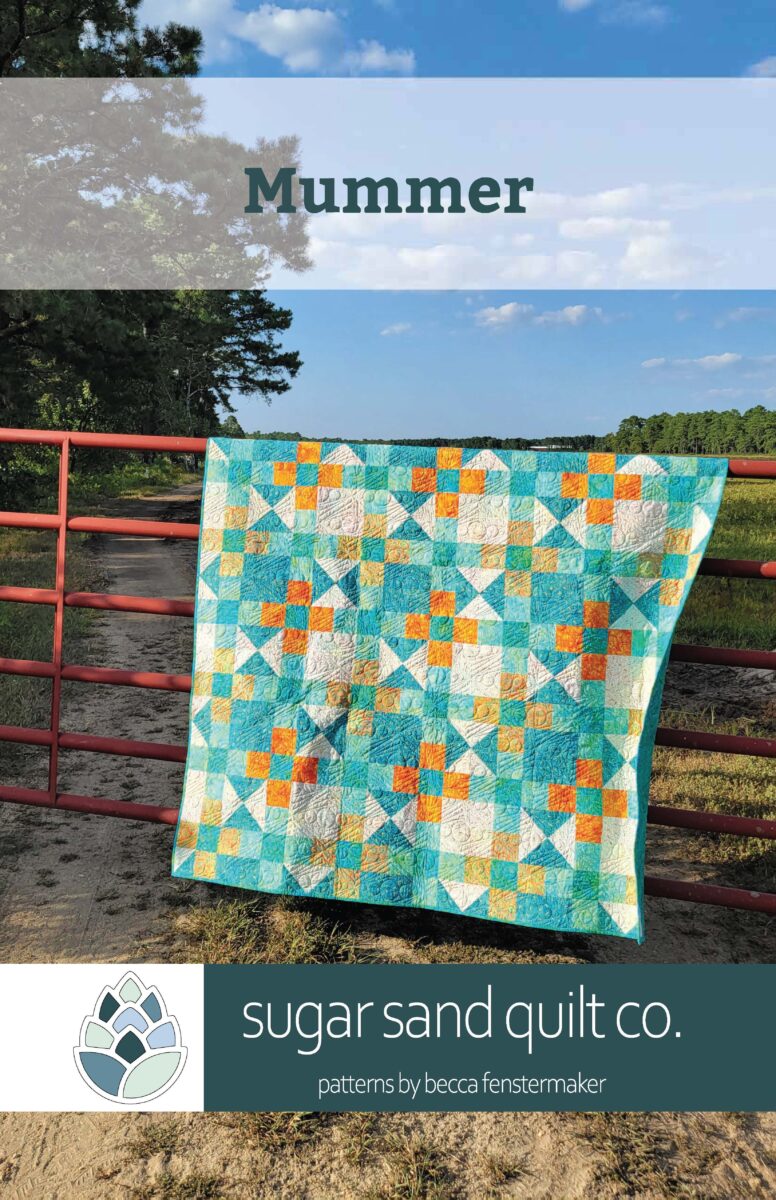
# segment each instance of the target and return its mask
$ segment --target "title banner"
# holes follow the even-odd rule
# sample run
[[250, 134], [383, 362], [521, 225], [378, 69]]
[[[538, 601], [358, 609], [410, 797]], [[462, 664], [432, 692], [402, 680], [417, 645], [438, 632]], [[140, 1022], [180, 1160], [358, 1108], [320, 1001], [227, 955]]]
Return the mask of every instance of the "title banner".
[[663, 80], [593, 79], [162, 79], [13, 79], [0, 81], [0, 288], [369, 288], [373, 289], [642, 288], [776, 288], [776, 159], [766, 151], [776, 132], [776, 79]]
[[776, 1085], [772, 1068], [776, 1046], [773, 1012], [776, 966], [631, 965], [591, 966], [413, 966], [409, 965], [214, 967], [205, 969], [205, 1105], [210, 1110], [465, 1111], [772, 1110], [776, 1104]]
[[774, 1000], [776, 996], [776, 967], [760, 965], [463, 965], [216, 966], [141, 964], [0, 964], [0, 1022], [8, 1031], [0, 1080], [0, 1111], [618, 1111], [766, 1111], [776, 1109]]

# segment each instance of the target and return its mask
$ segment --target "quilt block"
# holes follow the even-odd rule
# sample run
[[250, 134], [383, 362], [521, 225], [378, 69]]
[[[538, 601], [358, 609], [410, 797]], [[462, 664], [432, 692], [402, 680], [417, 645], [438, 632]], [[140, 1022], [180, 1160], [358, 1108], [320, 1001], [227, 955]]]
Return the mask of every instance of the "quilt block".
[[663, 676], [671, 636], [713, 525], [726, 475], [726, 460], [300, 441], [214, 439], [209, 443], [199, 555], [189, 747], [173, 874], [268, 892], [425, 908], [550, 929], [641, 938], [643, 854], [649, 772]]

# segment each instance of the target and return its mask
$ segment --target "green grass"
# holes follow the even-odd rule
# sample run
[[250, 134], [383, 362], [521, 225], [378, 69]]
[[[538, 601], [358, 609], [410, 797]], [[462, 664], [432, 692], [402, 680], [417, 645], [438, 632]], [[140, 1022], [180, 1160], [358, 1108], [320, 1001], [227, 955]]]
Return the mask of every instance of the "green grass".
[[[182, 459], [154, 453], [145, 460], [142, 454], [78, 448], [72, 448], [70, 455], [69, 505], [71, 512], [78, 512], [111, 498], [141, 496], [168, 487], [176, 486], [187, 479], [198, 478], [187, 470]], [[56, 507], [60, 450], [56, 447], [30, 445], [16, 448], [8, 468], [12, 473], [16, 495], [13, 507], [35, 511], [53, 511]]]
[[[136, 458], [99, 472], [80, 471], [72, 475], [69, 492], [69, 511], [73, 514], [97, 511], [107, 499], [139, 497], [198, 478], [164, 457], [156, 456], [150, 464]], [[54, 532], [17, 529], [0, 529], [0, 584], [48, 589], [54, 586], [56, 541]], [[1, 603], [0, 608], [0, 656], [43, 661], [51, 661], [53, 637], [53, 609], [47, 605]], [[0, 724], [35, 726], [47, 724], [51, 685], [45, 680], [16, 676], [0, 676]], [[66, 584], [70, 590], [100, 590], [104, 583], [89, 549], [89, 535], [70, 534], [67, 541]], [[65, 654], [72, 662], [81, 657], [97, 614], [90, 610], [68, 609], [65, 614]], [[46, 472], [41, 472], [36, 507], [41, 511], [54, 511], [53, 478], [50, 471], [53, 461], [46, 460]], [[20, 752], [10, 743], [2, 743], [3, 759], [13, 762]]]
[[340, 1115], [318, 1112], [246, 1112], [226, 1115], [219, 1119], [221, 1124], [238, 1132], [241, 1142], [247, 1142], [273, 1156], [282, 1152], [294, 1152], [319, 1141], [338, 1119]]
[[224, 1194], [221, 1180], [219, 1176], [209, 1173], [193, 1172], [186, 1175], [177, 1175], [170, 1171], [163, 1171], [153, 1182], [133, 1189], [131, 1194], [132, 1200], [222, 1200]]
[[[0, 529], [0, 582], [4, 585], [43, 588], [53, 588], [55, 567], [55, 538], [52, 533], [18, 529]], [[45, 661], [51, 661], [53, 645], [53, 608], [47, 605], [1, 603], [0, 608], [0, 656]], [[25, 677], [0, 675], [0, 724], [35, 726], [47, 724], [50, 699], [49, 681]], [[85, 536], [70, 534], [67, 561], [67, 587], [76, 590], [99, 590], [99, 579], [94, 563], [87, 550]], [[88, 636], [93, 614], [85, 610], [72, 609], [66, 612], [65, 629], [66, 652], [72, 657], [76, 646], [80, 646]], [[11, 743], [3, 743], [3, 758], [16, 753]]]
[[[776, 819], [776, 783], [771, 759], [657, 747], [654, 754], [650, 796], [653, 803], [683, 808], [764, 819]], [[688, 858], [711, 869], [715, 882], [767, 892], [776, 892], [776, 843], [771, 840], [710, 834], [686, 833]], [[686, 713], [663, 711], [660, 722], [667, 727], [688, 726], [702, 731], [758, 737], [773, 733], [754, 720], [743, 717], [733, 720], [716, 721], [712, 710], [690, 717]]]
[[127, 1150], [132, 1157], [144, 1159], [160, 1154], [169, 1157], [177, 1150], [182, 1133], [180, 1123], [175, 1119], [164, 1119], [156, 1120], [152, 1119], [144, 1121]]
[[374, 955], [360, 943], [357, 935], [346, 923], [330, 918], [328, 911], [314, 911], [304, 902], [288, 897], [248, 896], [244, 892], [229, 892], [225, 898], [212, 905], [191, 908], [180, 920], [179, 927], [186, 940], [186, 961], [251, 964], [274, 963], [351, 963], [374, 961]]
[[444, 1157], [430, 1141], [416, 1133], [409, 1136], [398, 1130], [387, 1135], [382, 1153], [385, 1173], [385, 1181], [377, 1187], [366, 1192], [367, 1200], [452, 1200], [457, 1194], [457, 1189]]
[[[676, 641], [754, 649], [772, 649], [776, 644], [776, 603], [774, 599], [774, 585], [762, 580], [730, 579], [698, 576], [680, 619], [676, 635]], [[723, 499], [708, 550], [709, 556], [744, 559], [769, 560], [776, 558], [776, 481], [731, 479], [727, 482]]]

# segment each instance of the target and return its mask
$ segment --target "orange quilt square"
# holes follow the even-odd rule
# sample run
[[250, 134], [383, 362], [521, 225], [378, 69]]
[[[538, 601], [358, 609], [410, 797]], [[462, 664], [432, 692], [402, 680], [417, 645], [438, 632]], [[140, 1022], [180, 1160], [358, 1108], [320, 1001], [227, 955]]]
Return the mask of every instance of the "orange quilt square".
[[614, 498], [621, 500], [639, 500], [641, 497], [641, 476], [634, 474], [615, 474], [614, 481]]
[[431, 591], [430, 596], [430, 611], [432, 615], [441, 616], [453, 616], [455, 611], [455, 606], [456, 598], [454, 592], [444, 591]]
[[453, 651], [453, 643], [436, 641], [430, 641], [428, 645], [428, 664], [431, 666], [450, 667], [452, 665]]
[[556, 650], [574, 653], [581, 653], [583, 646], [583, 628], [578, 626], [560, 625], [556, 627]]
[[613, 520], [614, 501], [607, 499], [589, 499], [587, 507], [587, 524], [611, 524]]
[[425, 614], [407, 614], [405, 621], [405, 637], [424, 640], [429, 638], [430, 624], [430, 617]]
[[293, 755], [296, 744], [296, 731], [290, 728], [276, 727], [272, 730], [271, 743], [271, 749], [273, 754], [284, 755]]
[[292, 769], [292, 780], [296, 782], [311, 783], [317, 783], [318, 760], [311, 757], [296, 757], [294, 761]]
[[585, 498], [588, 494], [588, 478], [586, 474], [574, 473], [563, 473], [561, 477], [561, 496], [565, 498]]
[[308, 634], [307, 630], [295, 629], [285, 629], [283, 635], [283, 653], [290, 654], [302, 655], [306, 653], [308, 641]]
[[600, 843], [602, 834], [602, 818], [598, 816], [587, 814], [578, 814], [576, 818], [576, 841], [595, 843]]
[[262, 603], [261, 614], [261, 625], [267, 627], [275, 627], [282, 628], [285, 624], [286, 607], [284, 604], [269, 602]]
[[583, 617], [586, 628], [606, 628], [609, 623], [609, 604], [604, 601], [585, 601], [583, 605]]
[[332, 608], [317, 606], [310, 607], [309, 629], [321, 632], [329, 632], [333, 630], [333, 623], [334, 611]]
[[246, 775], [252, 778], [266, 779], [269, 777], [271, 764], [269, 752], [261, 752], [249, 751], [246, 756]]
[[470, 469], [463, 469], [460, 470], [459, 488], [461, 493], [484, 495], [485, 487], [486, 474], [484, 470]]
[[419, 770], [415, 768], [403, 766], [395, 766], [393, 774], [393, 788], [394, 792], [411, 794], [417, 793], [419, 784]]
[[300, 441], [297, 445], [297, 461], [301, 463], [316, 463], [320, 462], [321, 454], [321, 444], [318, 442], [308, 442]]
[[457, 493], [437, 493], [435, 504], [436, 517], [448, 518], [457, 517], [459, 509], [459, 498]]
[[443, 776], [443, 795], [448, 798], [453, 799], [468, 799], [470, 782], [470, 776], [461, 773], [453, 772], [445, 772]]
[[441, 447], [437, 449], [437, 467], [440, 469], [456, 469], [460, 468], [462, 461], [462, 449], [454, 447]]
[[632, 630], [610, 629], [608, 635], [608, 643], [607, 650], [610, 655], [621, 655], [630, 656], [632, 648]]
[[435, 468], [412, 468], [412, 490], [416, 492], [434, 492], [436, 488], [437, 477]]
[[306, 581], [290, 580], [287, 589], [287, 602], [291, 604], [307, 606], [311, 603], [312, 595], [312, 584]]
[[290, 800], [292, 786], [290, 781], [275, 780], [270, 779], [267, 783], [266, 801], [268, 805], [279, 807], [288, 807]]
[[296, 464], [291, 462], [276, 462], [274, 465], [273, 476], [275, 486], [293, 486], [296, 480]]
[[598, 788], [602, 787], [602, 763], [600, 760], [588, 759], [578, 759], [576, 764], [577, 780], [577, 785], [581, 787], [594, 788]]
[[440, 771], [444, 770], [445, 756], [445, 745], [425, 742], [421, 742], [419, 759], [421, 768]]
[[548, 805], [550, 810], [554, 811], [569, 812], [575, 812], [576, 808], [576, 788], [568, 785], [553, 784], [549, 784], [548, 789]]
[[606, 655], [592, 654], [584, 654], [582, 657], [582, 678], [586, 680], [604, 680], [606, 677], [606, 672], [607, 662]]
[[418, 796], [417, 813], [417, 821], [438, 822], [441, 820], [442, 807], [442, 798], [425, 795]]

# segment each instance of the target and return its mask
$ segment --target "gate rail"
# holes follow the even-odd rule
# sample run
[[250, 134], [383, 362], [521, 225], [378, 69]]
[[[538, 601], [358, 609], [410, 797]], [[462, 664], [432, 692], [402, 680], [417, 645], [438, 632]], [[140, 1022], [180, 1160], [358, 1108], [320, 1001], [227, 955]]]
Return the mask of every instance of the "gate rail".
[[[64, 609], [70, 607], [193, 618], [194, 602], [173, 599], [71, 591], [65, 589], [66, 539], [67, 532], [116, 534], [143, 537], [198, 540], [199, 524], [67, 515], [70, 447], [99, 447], [104, 449], [204, 455], [207, 439], [39, 430], [0, 429], [0, 443], [60, 446], [57, 513], [50, 514], [0, 512], [0, 527], [52, 530], [57, 533], [55, 583], [52, 589], [0, 586], [0, 601], [49, 605], [54, 608], [53, 660], [49, 662], [0, 657], [0, 673], [52, 679], [51, 716], [48, 730], [0, 725], [0, 740], [49, 748], [48, 789], [0, 786], [0, 801], [173, 825], [177, 823], [178, 808], [58, 792], [59, 752], [76, 750], [184, 763], [187, 747], [62, 731], [60, 719], [62, 681], [190, 692], [192, 676], [67, 664], [62, 661]], [[649, 876], [644, 880], [647, 895], [776, 914], [776, 894]], [[654, 805], [648, 807], [650, 824], [690, 830], [776, 840], [776, 819], [763, 819]], [[655, 741], [658, 745], [702, 751], [776, 758], [776, 738], [753, 738], [660, 727]], [[673, 661], [776, 670], [776, 652], [674, 644], [669, 655]], [[776, 580], [776, 562], [704, 558], [698, 573], [722, 577]], [[728, 475], [733, 478], [776, 478], [776, 459], [729, 459]]]

